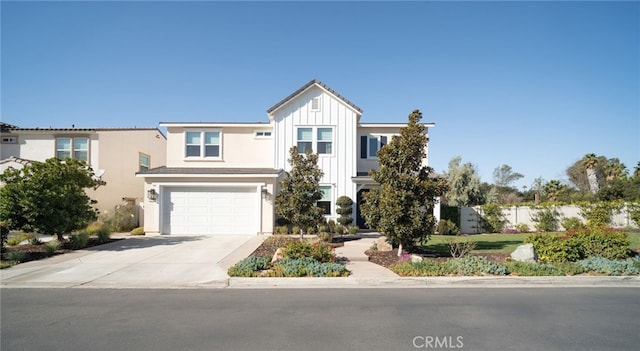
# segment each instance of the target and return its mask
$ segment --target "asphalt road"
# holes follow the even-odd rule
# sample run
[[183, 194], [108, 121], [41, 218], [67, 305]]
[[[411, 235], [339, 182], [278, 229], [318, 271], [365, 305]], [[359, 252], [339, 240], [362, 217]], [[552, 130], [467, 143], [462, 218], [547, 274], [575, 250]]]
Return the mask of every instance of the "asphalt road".
[[279, 289], [257, 290], [214, 289], [198, 290], [107, 290], [83, 289], [0, 289], [1, 351], [24, 350], [266, 350], [415, 350], [419, 349], [506, 350], [634, 350], [640, 349], [640, 288], [611, 288], [447, 289]]

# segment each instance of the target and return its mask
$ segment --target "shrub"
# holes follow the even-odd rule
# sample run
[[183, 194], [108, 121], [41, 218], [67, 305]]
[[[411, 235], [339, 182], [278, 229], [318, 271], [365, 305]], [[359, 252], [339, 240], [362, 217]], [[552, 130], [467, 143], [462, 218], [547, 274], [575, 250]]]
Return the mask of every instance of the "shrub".
[[299, 235], [301, 231], [301, 228], [298, 226], [293, 226], [292, 229], [292, 233], [296, 235]]
[[335, 234], [342, 235], [345, 233], [345, 227], [342, 225], [341, 224], [337, 224], [335, 227], [334, 232]]
[[351, 235], [356, 235], [359, 229], [360, 228], [356, 225], [351, 225], [347, 226], [347, 232]]
[[70, 249], [75, 249], [73, 250], [81, 249], [86, 247], [88, 243], [89, 235], [85, 232], [80, 232], [76, 233], [69, 236], [69, 240], [67, 244]]
[[527, 233], [531, 232], [531, 231], [528, 225], [524, 223], [520, 223], [516, 225], [516, 229], [521, 233]]
[[295, 240], [297, 241], [292, 241], [286, 244], [283, 251], [283, 257], [293, 259], [299, 259], [305, 257], [310, 257], [312, 249], [311, 244], [305, 241]]
[[562, 227], [566, 230], [575, 230], [583, 227], [584, 226], [581, 220], [577, 217], [570, 217], [562, 219], [561, 223]]
[[531, 235], [525, 238], [525, 243], [532, 243], [541, 262], [573, 262], [585, 258], [596, 256], [600, 256], [611, 259], [621, 259], [629, 257], [630, 249], [629, 237], [626, 233], [608, 228], [582, 228], [577, 231], [570, 231], [568, 235], [563, 236], [552, 234], [537, 234]]
[[636, 275], [640, 274], [640, 258], [636, 257], [624, 260], [612, 260], [601, 257], [591, 257], [577, 262], [585, 271], [608, 275]]
[[554, 234], [531, 234], [525, 238], [525, 243], [532, 243], [538, 257], [539, 261], [543, 263], [548, 262], [558, 262], [575, 261], [581, 258], [581, 254], [580, 249], [575, 242], [571, 240], [566, 236], [561, 236]]
[[507, 268], [503, 265], [492, 262], [483, 256], [465, 256], [465, 257], [453, 259], [449, 261], [455, 271], [459, 275], [480, 275], [484, 274], [501, 275], [507, 275]]
[[336, 233], [335, 229], [336, 225], [336, 223], [333, 219], [329, 219], [327, 222], [328, 232], [331, 233]]
[[270, 247], [277, 248], [284, 247], [290, 243], [296, 241], [300, 240], [299, 239], [287, 236], [269, 236], [264, 240], [263, 245]]
[[487, 204], [482, 206], [481, 226], [486, 232], [493, 233], [499, 233], [503, 230], [505, 222], [504, 217], [502, 213], [501, 207], [497, 204]]
[[237, 263], [233, 266], [228, 269], [228, 275], [234, 277], [252, 277], [257, 275], [257, 272], [271, 268], [270, 267], [270, 258], [266, 256], [251, 256], [244, 259]]
[[309, 234], [315, 234], [316, 232], [316, 227], [311, 226], [307, 228], [306, 233]]
[[130, 234], [134, 236], [145, 235], [144, 227], [138, 227], [131, 230]]
[[333, 233], [322, 232], [317, 235], [318, 239], [324, 242], [331, 242], [333, 239]]
[[29, 234], [28, 235], [28, 240], [30, 245], [40, 245], [43, 243], [41, 239], [36, 235], [38, 234], [31, 233]]
[[318, 226], [318, 233], [327, 233], [328, 229], [328, 226], [325, 224], [321, 224], [323, 225]]
[[59, 241], [55, 240], [53, 240], [46, 242], [44, 246], [45, 248], [45, 252], [47, 256], [51, 256], [54, 255], [57, 250], [61, 247], [61, 243]]
[[311, 248], [310, 257], [320, 262], [330, 262], [335, 261], [335, 255], [331, 247], [321, 242], [317, 242], [313, 244], [312, 243]]
[[628, 204], [628, 210], [629, 216], [634, 223], [638, 226], [640, 226], [640, 202], [635, 202]]
[[390, 268], [393, 272], [401, 276], [443, 276], [450, 275], [454, 273], [453, 267], [443, 262], [433, 261], [435, 260], [426, 259], [419, 262], [414, 263], [407, 261], [394, 265]]
[[4, 222], [0, 222], [0, 254], [5, 252], [5, 247], [8, 237], [10, 231]]
[[594, 256], [601, 256], [610, 259], [623, 259], [629, 257], [630, 251], [630, 241], [627, 233], [604, 227], [598, 228], [583, 228], [571, 233], [571, 239], [574, 240], [579, 247], [582, 254], [582, 258], [586, 258]]
[[447, 244], [449, 248], [450, 253], [453, 258], [463, 257], [472, 251], [476, 246], [476, 241], [466, 240], [460, 241], [452, 238], [447, 240]]
[[20, 251], [11, 251], [6, 254], [8, 260], [11, 261], [16, 262], [20, 262], [24, 259], [25, 255], [25, 253]]
[[14, 246], [18, 245], [22, 242], [29, 239], [29, 237], [26, 233], [20, 232], [20, 233], [12, 238], [8, 239], [6, 243], [9, 246]]
[[137, 211], [136, 205], [127, 203], [128, 204], [119, 205], [115, 206], [114, 212], [112, 216], [108, 216], [104, 218], [104, 222], [107, 227], [113, 232], [125, 232], [130, 231], [135, 228], [138, 224], [136, 220], [135, 212]]
[[531, 220], [535, 223], [535, 227], [538, 231], [547, 232], [552, 232], [558, 230], [559, 216], [559, 212], [554, 208], [551, 207], [539, 209], [531, 214]]
[[460, 233], [460, 231], [454, 222], [451, 221], [446, 219], [441, 219], [438, 223], [436, 227], [436, 231], [441, 235], [456, 235]]
[[340, 216], [337, 220], [341, 225], [345, 226], [349, 225], [354, 221], [351, 215], [353, 210], [352, 206], [354, 202], [350, 197], [346, 196], [340, 196], [336, 201], [337, 208], [336, 211]]
[[521, 276], [560, 276], [565, 274], [556, 269], [553, 265], [546, 263], [520, 262], [511, 262], [506, 265], [509, 272], [514, 275]]
[[302, 277], [306, 276], [311, 277], [336, 277], [349, 275], [349, 273], [343, 265], [332, 262], [322, 263], [309, 257], [304, 257], [306, 258], [294, 259], [284, 258], [275, 265], [273, 270], [267, 273], [267, 276], [292, 277]]

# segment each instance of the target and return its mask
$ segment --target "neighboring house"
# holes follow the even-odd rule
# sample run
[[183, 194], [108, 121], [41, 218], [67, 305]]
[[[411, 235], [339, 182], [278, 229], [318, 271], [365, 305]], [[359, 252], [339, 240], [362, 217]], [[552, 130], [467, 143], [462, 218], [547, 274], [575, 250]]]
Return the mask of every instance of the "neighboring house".
[[[164, 122], [159, 125], [167, 128], [167, 155], [166, 166], [138, 173], [145, 181], [145, 231], [149, 233], [174, 234], [252, 234], [273, 232], [275, 216], [274, 206], [279, 182], [290, 167], [288, 161], [290, 148], [295, 145], [300, 152], [310, 149], [319, 154], [318, 165], [324, 173], [320, 186], [323, 197], [317, 204], [324, 208], [326, 218], [337, 218], [335, 200], [344, 195], [360, 201], [362, 192], [377, 185], [367, 174], [368, 170], [378, 168], [376, 152], [398, 134], [404, 123], [360, 123], [362, 110], [321, 82], [312, 80], [268, 110], [268, 123], [185, 122]], [[364, 226], [358, 207], [353, 205], [357, 225]], [[425, 123], [426, 127], [433, 127], [434, 123]]]
[[139, 206], [144, 198], [143, 180], [135, 176], [137, 172], [164, 165], [166, 158], [166, 137], [158, 128], [22, 128], [1, 122], [0, 127], [1, 143], [0, 172], [4, 172], [8, 167], [19, 168], [32, 161], [42, 161], [54, 157], [63, 158], [70, 157], [86, 161], [91, 165], [96, 175], [106, 184], [95, 190], [87, 190], [88, 195], [97, 201], [96, 207], [102, 215], [112, 214], [117, 205], [128, 204]]

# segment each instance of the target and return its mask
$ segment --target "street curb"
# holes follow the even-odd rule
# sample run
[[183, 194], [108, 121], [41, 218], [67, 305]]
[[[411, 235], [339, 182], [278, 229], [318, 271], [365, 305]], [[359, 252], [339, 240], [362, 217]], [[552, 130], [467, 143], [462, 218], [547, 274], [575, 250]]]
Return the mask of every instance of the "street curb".
[[299, 278], [245, 278], [233, 277], [229, 279], [228, 287], [234, 289], [301, 288], [325, 288], [329, 289], [338, 288], [470, 288], [522, 288], [545, 287], [640, 287], [640, 277], [632, 276], [611, 277], [593, 276], [581, 276], [577, 277], [403, 277], [383, 279], [369, 278], [311, 278], [307, 277]]

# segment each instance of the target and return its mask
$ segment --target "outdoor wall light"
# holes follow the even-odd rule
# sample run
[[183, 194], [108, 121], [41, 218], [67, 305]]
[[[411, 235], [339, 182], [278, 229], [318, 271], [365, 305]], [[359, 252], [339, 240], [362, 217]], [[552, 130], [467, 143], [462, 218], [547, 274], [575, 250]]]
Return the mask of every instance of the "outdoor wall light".
[[150, 201], [156, 201], [157, 199], [157, 194], [156, 190], [152, 188], [147, 191], [147, 196]]
[[268, 193], [268, 189], [266, 188], [262, 188], [261, 190], [262, 198], [265, 199], [267, 198]]

